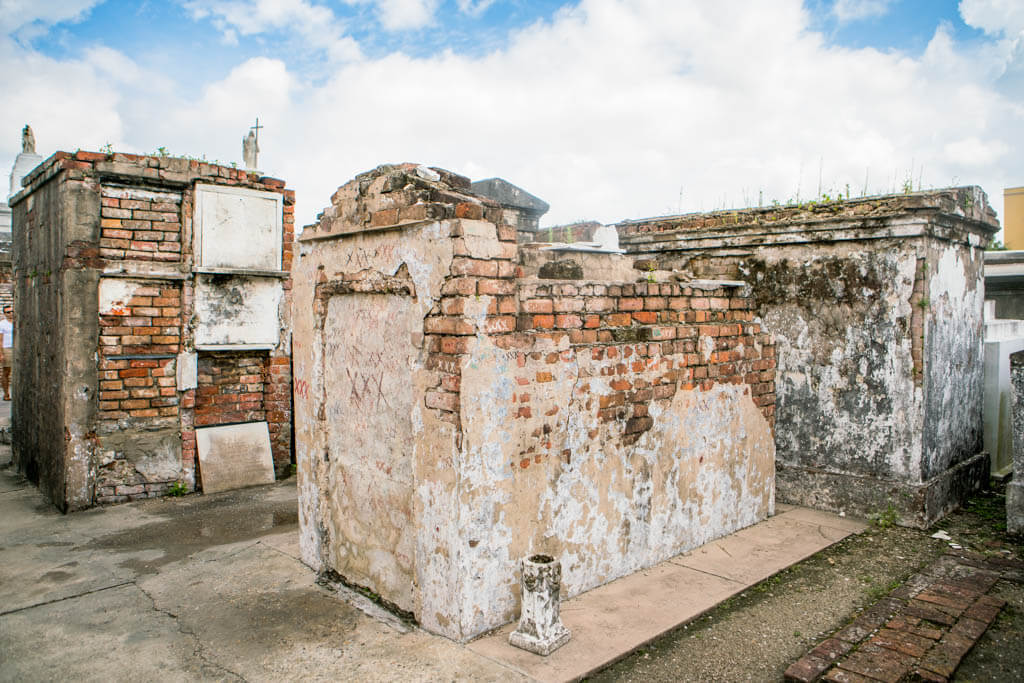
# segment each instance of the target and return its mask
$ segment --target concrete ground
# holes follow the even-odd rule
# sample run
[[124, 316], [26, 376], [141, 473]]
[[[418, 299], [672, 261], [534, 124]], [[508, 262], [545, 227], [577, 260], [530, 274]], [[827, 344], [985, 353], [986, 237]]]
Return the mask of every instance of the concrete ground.
[[217, 494], [150, 500], [63, 515], [45, 501], [37, 489], [9, 468], [10, 447], [0, 445], [0, 681], [169, 679], [174, 680], [568, 680], [588, 674], [775, 572], [856, 531], [858, 524], [791, 507], [764, 523], [566, 602], [562, 617], [575, 634], [570, 643], [546, 659], [507, 646], [508, 627], [464, 646], [405, 625], [357, 594], [318, 587], [313, 573], [298, 560], [295, 479], [267, 486]]
[[454, 643], [414, 629], [400, 628], [368, 615], [314, 583], [314, 574], [298, 560], [295, 481], [214, 495], [151, 500], [63, 516], [43, 500], [37, 489], [8, 469], [0, 470], [0, 681], [217, 680], [395, 680], [516, 679], [511, 671]]

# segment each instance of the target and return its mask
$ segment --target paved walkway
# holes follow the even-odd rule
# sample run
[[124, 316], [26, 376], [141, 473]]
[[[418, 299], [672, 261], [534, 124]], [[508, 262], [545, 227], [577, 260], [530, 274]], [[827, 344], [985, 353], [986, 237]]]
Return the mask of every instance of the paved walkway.
[[[7, 467], [0, 470], [0, 680], [337, 680], [570, 680], [594, 671], [778, 571], [863, 528], [859, 522], [783, 505], [772, 519], [650, 569], [612, 583], [566, 602], [562, 613], [574, 639], [546, 659], [507, 646], [508, 627], [464, 646], [406, 626], [356, 594], [316, 586], [314, 574], [298, 560], [295, 480], [257, 488], [204, 496], [150, 500], [61, 516], [36, 490]], [[9, 448], [0, 446], [0, 467], [9, 459]]]
[[887, 681], [893, 683], [906, 680], [943, 682], [951, 678], [962, 660], [997, 617], [1007, 602], [987, 594], [1000, 579], [1024, 580], [1024, 562], [988, 557], [962, 550], [952, 550], [924, 570], [913, 576], [846, 626], [830, 636], [787, 669], [785, 679], [797, 683], [809, 683], [813, 681]]

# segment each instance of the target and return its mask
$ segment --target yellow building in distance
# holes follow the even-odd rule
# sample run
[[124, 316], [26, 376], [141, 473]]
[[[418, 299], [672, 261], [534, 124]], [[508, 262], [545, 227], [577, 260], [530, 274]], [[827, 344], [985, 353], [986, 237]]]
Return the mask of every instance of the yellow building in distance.
[[1004, 245], [1011, 250], [1024, 250], [1024, 187], [1004, 188]]

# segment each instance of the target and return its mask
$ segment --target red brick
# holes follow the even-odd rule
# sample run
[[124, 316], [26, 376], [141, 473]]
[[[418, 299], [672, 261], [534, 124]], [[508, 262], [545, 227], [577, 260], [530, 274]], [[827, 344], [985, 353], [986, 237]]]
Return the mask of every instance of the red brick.
[[628, 311], [643, 310], [643, 301], [639, 298], [631, 297], [629, 298], [622, 298], [619, 300], [618, 309], [624, 311]]
[[949, 626], [955, 623], [956, 619], [949, 614], [936, 608], [928, 603], [911, 600], [903, 612], [906, 615], [921, 618], [939, 624]]
[[462, 202], [455, 205], [455, 218], [463, 218], [473, 220], [479, 220], [483, 219], [483, 207], [479, 204], [467, 202]]
[[479, 295], [500, 295], [507, 296], [515, 294], [516, 288], [514, 281], [504, 280], [499, 280], [481, 279], [477, 284]]
[[512, 332], [516, 330], [516, 320], [515, 316], [493, 316], [485, 319], [484, 324], [484, 328], [485, 332], [493, 334], [495, 333]]
[[149, 401], [142, 399], [132, 399], [130, 400], [122, 400], [120, 403], [120, 408], [128, 410], [143, 409], [149, 407]]
[[644, 324], [655, 324], [658, 320], [658, 314], [653, 311], [636, 311], [631, 314], [633, 319], [639, 323]]
[[630, 313], [617, 313], [606, 316], [605, 320], [605, 324], [609, 326], [616, 327], [630, 326], [632, 322], [632, 317]]
[[950, 598], [947, 596], [936, 595], [933, 591], [925, 590], [917, 594], [912, 602], [919, 604], [925, 603], [938, 610], [957, 617], [964, 611], [969, 604], [969, 602]]
[[806, 655], [789, 666], [784, 673], [784, 677], [785, 681], [795, 683], [810, 683], [817, 680], [820, 675], [827, 669], [831, 662], [810, 655]]
[[584, 300], [578, 297], [572, 296], [561, 296], [553, 299], [553, 307], [556, 312], [561, 312], [572, 313], [584, 311]]
[[872, 644], [917, 658], [922, 657], [932, 645], [933, 641], [927, 638], [913, 635], [907, 632], [883, 628], [870, 640]]
[[829, 661], [834, 661], [846, 654], [853, 648], [853, 644], [836, 638], [828, 638], [811, 650], [809, 654], [814, 657]]
[[948, 678], [952, 676], [962, 659], [974, 644], [973, 640], [951, 632], [946, 634], [939, 643], [934, 645], [920, 662], [920, 668], [927, 670]]
[[532, 318], [532, 327], [540, 329], [552, 329], [555, 325], [555, 317], [552, 315], [534, 315]]
[[549, 313], [553, 312], [553, 303], [551, 299], [529, 299], [523, 302], [523, 310], [528, 313]]
[[133, 388], [130, 392], [131, 398], [145, 398], [150, 399], [159, 397], [159, 390], [154, 387], [141, 387], [139, 388]]
[[370, 226], [375, 227], [393, 225], [398, 222], [398, 208], [393, 208], [391, 209], [386, 209], [374, 212], [371, 215]]
[[497, 262], [493, 261], [473, 259], [461, 257], [457, 257], [452, 261], [451, 271], [453, 275], [470, 275], [482, 277], [497, 277], [498, 273]]
[[578, 315], [570, 314], [560, 314], [555, 316], [555, 327], [562, 329], [578, 328], [582, 327], [583, 323], [582, 319]]
[[[99, 397], [101, 401], [116, 401], [129, 398], [129, 392], [120, 390], [113, 390], [109, 391], [99, 391]], [[113, 408], [118, 408], [116, 404]]]
[[955, 633], [969, 639], [976, 641], [983, 635], [989, 625], [985, 622], [967, 617], [961, 617], [957, 622], [950, 630], [951, 633]]
[[661, 310], [666, 308], [666, 299], [662, 297], [646, 297], [643, 301], [643, 306], [645, 310]]
[[842, 660], [839, 665], [842, 669], [878, 680], [896, 683], [911, 669], [916, 662], [914, 658], [895, 651], [877, 647], [870, 644], [865, 644]]

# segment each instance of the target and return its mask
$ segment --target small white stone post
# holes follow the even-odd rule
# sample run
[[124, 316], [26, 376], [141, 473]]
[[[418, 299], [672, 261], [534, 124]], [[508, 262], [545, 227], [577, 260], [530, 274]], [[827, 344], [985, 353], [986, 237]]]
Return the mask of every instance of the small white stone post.
[[561, 622], [559, 613], [561, 568], [560, 563], [549, 556], [539, 554], [522, 559], [522, 587], [521, 614], [518, 628], [511, 633], [509, 640], [511, 645], [545, 656], [562, 646], [570, 639], [570, 632]]

